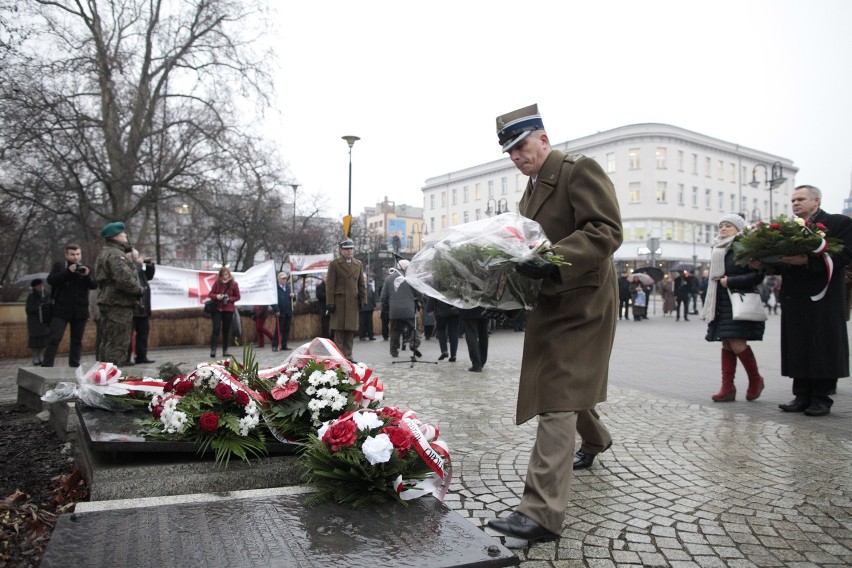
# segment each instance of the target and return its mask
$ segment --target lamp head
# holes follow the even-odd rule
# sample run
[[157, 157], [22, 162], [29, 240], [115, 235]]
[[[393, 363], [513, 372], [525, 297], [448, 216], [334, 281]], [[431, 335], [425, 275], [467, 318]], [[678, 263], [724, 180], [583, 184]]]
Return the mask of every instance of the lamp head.
[[357, 136], [349, 135], [341, 137], [343, 138], [347, 143], [351, 149], [356, 141], [360, 140], [361, 139]]

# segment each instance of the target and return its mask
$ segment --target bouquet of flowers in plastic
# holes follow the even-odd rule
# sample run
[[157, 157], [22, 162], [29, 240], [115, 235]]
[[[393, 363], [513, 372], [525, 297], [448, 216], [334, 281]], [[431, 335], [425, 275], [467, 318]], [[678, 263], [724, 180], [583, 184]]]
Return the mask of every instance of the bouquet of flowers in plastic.
[[164, 385], [162, 394], [154, 394], [148, 406], [152, 417], [143, 424], [143, 433], [151, 438], [190, 441], [197, 445], [200, 453], [213, 449], [216, 462], [226, 466], [232, 456], [236, 456], [246, 461], [251, 457], [263, 456], [267, 454], [264, 431], [260, 426], [260, 412], [263, 402], [262, 395], [247, 386], [251, 381], [251, 375], [258, 371], [249, 348], [243, 364], [232, 362], [227, 365], [204, 363], [200, 364], [185, 376], [178, 375]]
[[112, 363], [98, 362], [85, 372], [81, 364], [75, 371], [76, 382], [60, 382], [52, 389], [46, 392], [41, 398], [44, 402], [53, 403], [76, 400], [88, 406], [111, 411], [126, 411], [147, 403], [146, 398], [162, 391], [165, 381], [122, 376], [121, 370]]
[[820, 223], [809, 223], [805, 220], [797, 217], [787, 217], [782, 215], [777, 217], [768, 223], [760, 222], [745, 228], [732, 245], [735, 252], [735, 263], [745, 266], [755, 259], [769, 265], [779, 264], [781, 256], [790, 256], [804, 254], [836, 254], [842, 250], [843, 244], [839, 239], [826, 236], [827, 227]]
[[258, 371], [257, 389], [262, 392], [267, 403], [263, 411], [266, 425], [278, 440], [305, 442], [324, 422], [337, 418], [345, 412], [378, 405], [383, 397], [384, 386], [371, 369], [362, 364], [353, 364], [345, 358], [334, 343], [324, 338], [316, 338], [311, 342], [303, 345], [295, 350], [281, 366]]
[[541, 281], [528, 278], [518, 273], [514, 268], [518, 263], [537, 255], [549, 262], [558, 266], [567, 264], [561, 256], [554, 254], [541, 226], [536, 222], [514, 213], [505, 213], [498, 216], [453, 227], [442, 232], [438, 239], [427, 244], [411, 261], [404, 278], [409, 284], [422, 293], [463, 309], [476, 307], [493, 308], [503, 310], [532, 309], [541, 286]]
[[438, 429], [417, 419], [416, 414], [410, 410], [403, 411], [396, 407], [385, 407], [379, 410], [365, 409], [346, 413], [335, 420], [324, 423], [310, 440], [302, 457], [305, 481], [318, 491], [307, 500], [308, 505], [329, 501], [350, 505], [356, 508], [370, 502], [384, 502], [392, 499], [401, 503], [430, 493], [443, 501], [451, 479], [450, 457], [447, 445], [440, 438]]

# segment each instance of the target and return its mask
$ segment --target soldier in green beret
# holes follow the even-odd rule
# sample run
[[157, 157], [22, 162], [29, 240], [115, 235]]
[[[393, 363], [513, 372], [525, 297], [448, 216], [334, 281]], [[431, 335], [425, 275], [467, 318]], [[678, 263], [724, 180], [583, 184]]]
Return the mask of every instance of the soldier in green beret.
[[100, 360], [122, 366], [127, 359], [127, 350], [132, 333], [134, 308], [139, 305], [143, 290], [138, 280], [135, 265], [125, 254], [133, 250], [127, 238], [124, 222], [114, 222], [105, 225], [100, 234], [106, 239], [106, 243], [97, 258], [95, 265], [95, 277], [98, 284], [98, 295], [97, 304], [100, 310], [100, 322], [102, 329], [102, 343], [100, 351]]

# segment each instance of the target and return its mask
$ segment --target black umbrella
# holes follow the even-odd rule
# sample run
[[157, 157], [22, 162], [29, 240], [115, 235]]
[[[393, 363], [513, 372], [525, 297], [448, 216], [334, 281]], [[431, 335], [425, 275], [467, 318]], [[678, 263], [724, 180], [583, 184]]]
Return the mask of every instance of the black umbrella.
[[671, 271], [682, 272], [687, 271], [691, 273], [695, 272], [695, 267], [693, 264], [679, 263], [669, 270]]
[[663, 280], [664, 276], [663, 271], [659, 268], [652, 266], [645, 266], [637, 268], [632, 272], [647, 274], [652, 277], [654, 281], [658, 282]]
[[46, 282], [47, 277], [49, 273], [45, 272], [39, 272], [25, 275], [20, 277], [13, 282], [13, 285], [20, 285], [29, 284], [32, 280], [39, 279]]

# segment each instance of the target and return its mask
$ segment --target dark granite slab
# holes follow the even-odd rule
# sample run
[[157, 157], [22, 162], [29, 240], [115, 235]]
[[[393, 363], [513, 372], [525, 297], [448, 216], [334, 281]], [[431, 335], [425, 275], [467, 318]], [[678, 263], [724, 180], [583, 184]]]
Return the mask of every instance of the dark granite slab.
[[471, 566], [476, 567], [518, 566], [519, 560], [507, 548], [431, 497], [414, 500], [407, 508], [395, 503], [358, 510], [328, 503], [311, 508], [304, 507], [305, 494], [250, 498], [65, 514], [61, 516], [42, 560], [41, 568], [80, 566], [91, 568], [126, 566], [159, 568], [192, 566], [241, 568], [316, 567], [360, 566], [390, 568]]
[[[81, 428], [83, 441], [95, 452], [147, 453], [198, 453], [198, 447], [191, 442], [147, 439], [139, 434], [139, 425], [134, 421], [148, 418], [150, 414], [142, 407], [123, 412], [114, 412], [86, 406], [81, 403], [76, 403], [76, 410]], [[270, 455], [293, 454], [299, 451], [302, 445], [297, 443], [283, 443], [276, 440], [270, 435], [266, 445]]]

